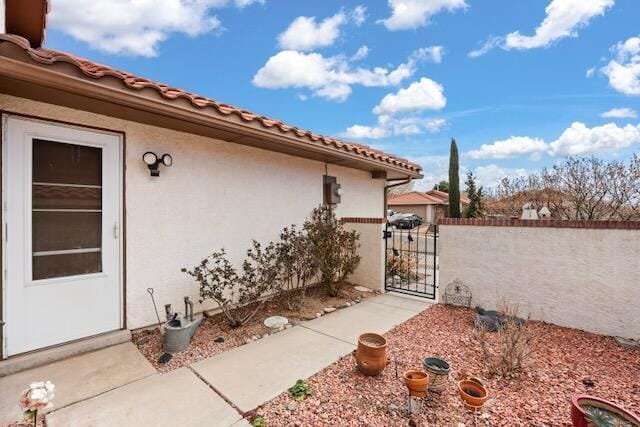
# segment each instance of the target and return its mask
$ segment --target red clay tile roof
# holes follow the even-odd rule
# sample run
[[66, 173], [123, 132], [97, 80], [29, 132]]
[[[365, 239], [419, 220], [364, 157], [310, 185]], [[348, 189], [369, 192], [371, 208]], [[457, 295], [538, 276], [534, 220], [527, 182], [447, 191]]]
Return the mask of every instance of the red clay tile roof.
[[243, 109], [160, 83], [81, 58], [68, 53], [44, 48], [32, 48], [27, 40], [17, 35], [5, 34], [0, 34], [0, 42], [10, 42], [22, 48], [36, 62], [47, 65], [63, 62], [73, 65], [86, 76], [95, 79], [99, 79], [109, 76], [120, 79], [127, 88], [136, 91], [148, 88], [154, 89], [163, 98], [167, 100], [186, 99], [197, 109], [214, 108], [216, 112], [223, 116], [236, 115], [246, 122], [256, 122], [266, 129], [275, 127], [282, 132], [291, 134], [300, 139], [308, 139], [314, 142], [320, 141], [325, 145], [356, 154], [405, 169], [415, 173], [420, 173], [422, 169], [420, 165], [411, 162], [406, 159], [374, 149], [365, 145], [343, 141], [288, 125], [279, 120], [259, 115]]
[[[388, 205], [444, 205], [448, 204], [448, 193], [436, 190], [432, 190], [427, 192], [421, 192], [415, 191], [395, 196], [390, 197], [388, 201]], [[466, 205], [470, 203], [469, 199], [461, 195], [461, 204]]]
[[411, 192], [400, 195], [390, 197], [388, 203], [390, 205], [424, 205], [441, 204], [444, 202], [439, 199], [422, 192]]

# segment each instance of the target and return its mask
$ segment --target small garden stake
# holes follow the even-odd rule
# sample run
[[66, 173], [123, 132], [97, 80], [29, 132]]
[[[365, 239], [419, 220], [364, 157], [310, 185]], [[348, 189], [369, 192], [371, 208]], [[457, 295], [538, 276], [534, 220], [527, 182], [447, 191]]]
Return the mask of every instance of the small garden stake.
[[147, 288], [147, 291], [150, 295], [154, 308], [157, 317], [158, 323], [158, 327], [159, 325], [160, 330], [162, 330], [162, 325], [158, 312], [156, 304], [154, 297], [154, 290], [151, 286], [150, 288]]

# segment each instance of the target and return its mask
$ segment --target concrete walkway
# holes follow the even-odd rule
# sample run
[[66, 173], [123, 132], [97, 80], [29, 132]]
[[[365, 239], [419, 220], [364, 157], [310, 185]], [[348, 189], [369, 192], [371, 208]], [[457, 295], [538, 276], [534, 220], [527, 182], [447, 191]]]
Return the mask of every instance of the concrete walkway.
[[157, 373], [156, 370], [138, 350], [133, 343], [128, 342], [31, 369], [6, 376], [0, 378], [0, 426], [6, 425], [11, 421], [22, 419], [22, 414], [17, 402], [21, 392], [28, 387], [31, 382], [49, 380], [56, 385], [55, 409], [60, 409], [72, 404], [98, 395]]
[[292, 386], [297, 379], [307, 378], [354, 350], [359, 335], [364, 332], [372, 332], [383, 333], [412, 317], [429, 306], [427, 302], [386, 294], [377, 296], [357, 305], [302, 324], [290, 329], [193, 364], [192, 368], [206, 382], [226, 399], [231, 402], [242, 412], [247, 412], [274, 398]]
[[46, 418], [48, 426], [126, 426], [141, 425], [172, 426], [181, 425], [248, 426], [241, 414], [257, 407], [284, 392], [299, 379], [308, 378], [353, 350], [359, 335], [364, 332], [384, 333], [428, 307], [429, 302], [384, 294], [369, 299], [359, 304], [304, 323], [284, 331], [165, 374], [158, 374], [132, 343], [122, 344], [82, 355], [41, 367], [0, 378], [0, 426], [21, 418], [17, 402], [20, 393], [30, 382], [38, 380], [51, 380], [56, 386], [55, 408]]
[[184, 367], [168, 373], [153, 376], [134, 382], [112, 391], [54, 412], [47, 417], [47, 427], [59, 427], [90, 426], [94, 427], [131, 426], [230, 426], [242, 420], [242, 416], [213, 391], [188, 368]]

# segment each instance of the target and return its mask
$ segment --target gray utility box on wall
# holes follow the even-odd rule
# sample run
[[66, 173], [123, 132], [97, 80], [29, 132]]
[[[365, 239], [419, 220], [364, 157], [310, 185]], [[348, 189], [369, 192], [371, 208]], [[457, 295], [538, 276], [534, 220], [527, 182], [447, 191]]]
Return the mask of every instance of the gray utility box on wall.
[[341, 186], [337, 182], [337, 178], [333, 176], [323, 175], [324, 203], [332, 205], [337, 204], [341, 202]]

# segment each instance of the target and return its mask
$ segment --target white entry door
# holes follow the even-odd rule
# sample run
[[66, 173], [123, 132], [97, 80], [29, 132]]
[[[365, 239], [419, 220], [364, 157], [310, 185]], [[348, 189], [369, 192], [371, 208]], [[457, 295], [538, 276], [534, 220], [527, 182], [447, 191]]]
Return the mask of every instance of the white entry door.
[[3, 283], [4, 351], [5, 357], [118, 329], [122, 327], [120, 236], [121, 206], [121, 139], [118, 135], [9, 116], [3, 118], [3, 226], [3, 268], [5, 272]]

